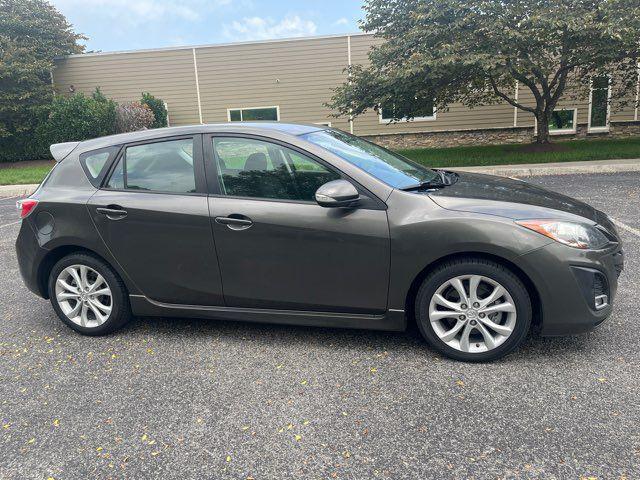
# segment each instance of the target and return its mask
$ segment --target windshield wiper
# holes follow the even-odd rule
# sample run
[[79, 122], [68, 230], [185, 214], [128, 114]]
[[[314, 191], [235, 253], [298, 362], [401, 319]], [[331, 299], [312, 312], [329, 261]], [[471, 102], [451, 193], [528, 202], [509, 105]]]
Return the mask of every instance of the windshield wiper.
[[437, 179], [431, 180], [412, 185], [407, 186], [399, 189], [405, 191], [409, 191], [424, 190], [434, 188], [442, 188], [448, 185]]
[[406, 191], [410, 191], [423, 190], [434, 188], [442, 188], [454, 184], [458, 179], [458, 175], [454, 173], [450, 172], [446, 172], [442, 170], [434, 170], [435, 173], [437, 173], [438, 177], [427, 181], [401, 188], [400, 190]]

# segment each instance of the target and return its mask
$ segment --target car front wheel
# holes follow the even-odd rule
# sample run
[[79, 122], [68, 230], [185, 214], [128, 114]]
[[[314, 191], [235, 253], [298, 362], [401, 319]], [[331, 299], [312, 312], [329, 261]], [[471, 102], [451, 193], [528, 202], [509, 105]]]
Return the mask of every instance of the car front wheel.
[[130, 318], [130, 308], [126, 288], [121, 280], [108, 264], [100, 259], [89, 254], [83, 253], [74, 253], [63, 258], [54, 265], [49, 277], [49, 296], [54, 309], [59, 318], [72, 329], [87, 335], [101, 335], [109, 333], [124, 325]]
[[431, 346], [448, 357], [465, 361], [488, 361], [502, 357], [522, 343], [530, 327], [532, 315], [531, 301], [527, 290], [522, 282], [511, 270], [496, 262], [480, 258], [455, 259], [440, 265], [425, 278], [417, 294], [415, 308], [417, 324], [422, 334]]

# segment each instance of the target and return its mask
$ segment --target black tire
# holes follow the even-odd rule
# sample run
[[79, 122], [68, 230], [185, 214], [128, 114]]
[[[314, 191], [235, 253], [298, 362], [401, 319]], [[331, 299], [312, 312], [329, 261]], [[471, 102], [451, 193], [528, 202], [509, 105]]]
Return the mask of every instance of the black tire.
[[[131, 311], [127, 289], [118, 275], [109, 265], [99, 258], [88, 253], [79, 252], [70, 254], [64, 257], [55, 264], [50, 273], [48, 283], [48, 290], [51, 303], [58, 317], [68, 326], [74, 330], [85, 335], [96, 336], [105, 335], [119, 329], [131, 319]], [[101, 325], [93, 327], [84, 327], [75, 323], [69, 319], [62, 310], [56, 298], [56, 281], [59, 275], [63, 270], [72, 265], [86, 265], [101, 274], [111, 291], [112, 299], [111, 312], [105, 321]]]
[[[531, 324], [532, 310], [530, 295], [521, 280], [510, 270], [502, 264], [481, 258], [473, 257], [467, 257], [449, 261], [437, 266], [423, 281], [416, 296], [415, 305], [415, 315], [417, 325], [422, 335], [433, 348], [444, 355], [456, 360], [471, 362], [483, 362], [490, 361], [503, 357], [519, 346], [527, 335]], [[482, 275], [498, 282], [506, 289], [511, 296], [516, 308], [516, 322], [512, 332], [503, 343], [491, 350], [477, 353], [464, 352], [448, 345], [437, 336], [431, 324], [429, 317], [429, 306], [433, 296], [441, 285], [453, 278], [462, 275]]]

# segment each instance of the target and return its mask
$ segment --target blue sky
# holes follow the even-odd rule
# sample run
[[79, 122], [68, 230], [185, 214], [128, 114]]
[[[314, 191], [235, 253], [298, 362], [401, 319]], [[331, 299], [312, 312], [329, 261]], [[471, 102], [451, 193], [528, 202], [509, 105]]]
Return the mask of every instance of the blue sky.
[[357, 21], [363, 17], [362, 0], [276, 0], [272, 1], [246, 0], [187, 0], [179, 1], [157, 0], [49, 0], [74, 26], [75, 31], [88, 36], [87, 50], [110, 51], [257, 40], [357, 32], [358, 26]]

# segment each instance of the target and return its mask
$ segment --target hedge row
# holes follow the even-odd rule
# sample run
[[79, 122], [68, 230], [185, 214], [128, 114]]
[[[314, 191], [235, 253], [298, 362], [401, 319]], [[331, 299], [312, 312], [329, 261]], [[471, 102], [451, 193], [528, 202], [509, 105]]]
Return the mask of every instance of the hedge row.
[[41, 110], [34, 133], [11, 143], [3, 142], [0, 146], [0, 161], [17, 161], [31, 159], [50, 158], [49, 148], [50, 144], [72, 141], [79, 141], [112, 134], [167, 126], [167, 113], [163, 101], [148, 93], [143, 93], [140, 101], [119, 104], [103, 95], [97, 88], [91, 96], [78, 93], [68, 96], [55, 96], [50, 106]]

